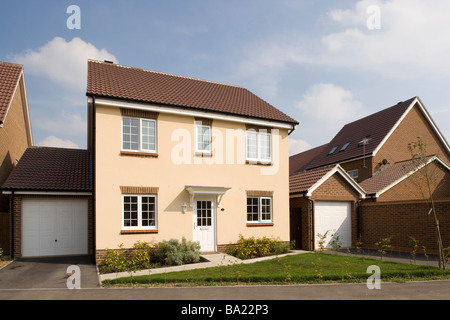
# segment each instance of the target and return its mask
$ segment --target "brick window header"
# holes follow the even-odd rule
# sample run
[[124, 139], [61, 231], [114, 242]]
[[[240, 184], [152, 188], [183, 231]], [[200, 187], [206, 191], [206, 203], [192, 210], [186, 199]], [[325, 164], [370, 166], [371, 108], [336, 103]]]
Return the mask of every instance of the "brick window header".
[[246, 193], [248, 197], [272, 197], [273, 195], [273, 191], [269, 191], [251, 190], [247, 190]]
[[127, 117], [144, 118], [156, 120], [158, 117], [159, 113], [157, 112], [149, 111], [134, 109], [125, 108], [121, 108], [121, 115]]
[[159, 188], [157, 187], [149, 187], [127, 186], [120, 186], [121, 192], [123, 194], [157, 194], [159, 190]]

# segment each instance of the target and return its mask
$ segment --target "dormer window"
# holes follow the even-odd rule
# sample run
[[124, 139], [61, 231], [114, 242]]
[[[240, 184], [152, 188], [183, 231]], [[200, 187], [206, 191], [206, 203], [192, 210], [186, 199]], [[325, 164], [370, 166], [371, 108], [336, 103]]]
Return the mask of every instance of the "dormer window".
[[328, 154], [328, 155], [332, 155], [337, 149], [339, 146], [337, 145], [333, 147]]

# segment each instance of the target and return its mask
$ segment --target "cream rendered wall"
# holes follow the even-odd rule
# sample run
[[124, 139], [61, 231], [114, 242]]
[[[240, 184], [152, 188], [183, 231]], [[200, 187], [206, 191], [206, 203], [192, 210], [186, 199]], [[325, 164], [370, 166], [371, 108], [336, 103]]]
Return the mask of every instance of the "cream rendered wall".
[[[194, 156], [195, 152], [195, 119], [191, 116], [160, 114], [157, 121], [157, 138], [158, 158], [144, 158], [121, 155], [121, 114], [119, 108], [100, 106], [96, 106], [96, 250], [117, 248], [122, 243], [125, 248], [132, 247], [137, 240], [150, 242], [185, 237], [189, 240], [193, 240], [193, 211], [189, 204], [189, 194], [185, 189], [185, 185], [226, 187], [231, 189], [223, 196], [220, 207], [225, 211], [217, 210], [217, 245], [237, 242], [240, 233], [245, 237], [273, 236], [284, 241], [289, 241], [288, 131], [280, 128], [278, 140], [279, 152], [278, 166], [266, 166], [237, 163], [236, 157], [230, 164], [226, 164], [226, 154], [224, 149], [222, 164], [199, 164], [200, 158]], [[121, 234], [122, 224], [122, 197], [120, 186], [133, 186], [158, 187], [158, 234]], [[246, 190], [273, 191], [273, 226], [247, 227], [246, 218]], [[212, 144], [219, 145], [221, 135], [226, 142], [227, 129], [237, 129], [245, 136], [245, 124], [218, 120], [213, 120], [212, 130], [217, 130], [219, 138]], [[187, 164], [176, 164], [174, 160], [180, 160], [171, 153], [179, 154], [181, 143], [176, 133], [190, 133], [192, 141], [188, 142], [192, 153]], [[181, 207], [185, 201], [188, 205], [187, 213], [183, 213]], [[273, 170], [276, 174], [263, 175], [264, 170]], [[245, 139], [240, 151], [245, 155]], [[237, 141], [235, 141], [235, 156], [237, 153]], [[214, 154], [219, 155], [220, 151], [213, 150]], [[211, 161], [211, 157], [204, 160]]]

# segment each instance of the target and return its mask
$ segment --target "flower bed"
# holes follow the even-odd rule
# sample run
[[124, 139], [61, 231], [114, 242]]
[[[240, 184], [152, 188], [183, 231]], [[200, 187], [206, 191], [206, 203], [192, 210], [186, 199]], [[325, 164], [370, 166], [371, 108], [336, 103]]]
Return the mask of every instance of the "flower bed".
[[225, 252], [230, 255], [234, 256], [240, 259], [249, 259], [253, 258], [262, 257], [287, 253], [293, 246], [293, 242], [284, 242], [277, 239], [269, 238], [268, 237], [256, 238], [254, 237], [244, 238], [241, 234], [238, 241], [235, 245], [230, 245]]

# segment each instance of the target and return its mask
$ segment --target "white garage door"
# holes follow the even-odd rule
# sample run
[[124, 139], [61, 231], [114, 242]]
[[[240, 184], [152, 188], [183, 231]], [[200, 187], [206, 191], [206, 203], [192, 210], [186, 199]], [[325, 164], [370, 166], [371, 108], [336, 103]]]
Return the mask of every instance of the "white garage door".
[[315, 202], [314, 221], [315, 231], [314, 235], [315, 237], [315, 248], [318, 249], [320, 237], [318, 234], [323, 235], [328, 231], [325, 239], [324, 248], [331, 248], [330, 242], [333, 234], [339, 235], [339, 240], [342, 244], [342, 247], [351, 247], [351, 202], [339, 202], [317, 201]]
[[23, 199], [22, 204], [22, 256], [26, 257], [43, 256], [50, 256], [84, 254], [88, 254], [88, 204], [87, 200], [81, 199]]

